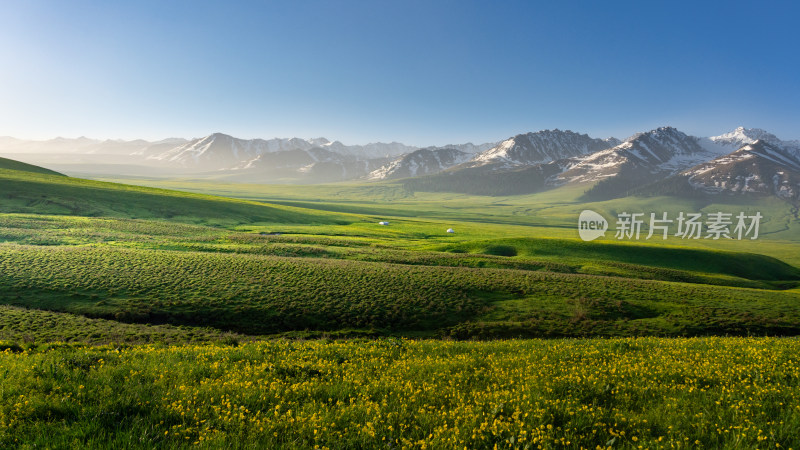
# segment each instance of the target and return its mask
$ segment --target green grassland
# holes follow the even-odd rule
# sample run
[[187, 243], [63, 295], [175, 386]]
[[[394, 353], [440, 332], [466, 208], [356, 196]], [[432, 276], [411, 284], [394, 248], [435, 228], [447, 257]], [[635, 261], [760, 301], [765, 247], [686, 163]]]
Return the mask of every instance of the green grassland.
[[[587, 204], [576, 200], [583, 192], [575, 186], [528, 196], [498, 197], [419, 193], [391, 183], [285, 187], [188, 181], [130, 180], [147, 186], [75, 179], [54, 174], [0, 167], [0, 448], [471, 448], [798, 448], [800, 432], [798, 340], [800, 333], [800, 242], [794, 210], [775, 199], [725, 199], [715, 202], [669, 198], [632, 198]], [[585, 207], [611, 217], [619, 212], [761, 212], [765, 217], [759, 240], [615, 240], [612, 234], [591, 243], [578, 240], [575, 221]]]
[[18, 161], [0, 157], [0, 170], [17, 171], [40, 174], [63, 176], [63, 174], [41, 167], [25, 163]]
[[[127, 183], [219, 195], [248, 200], [296, 206], [323, 212], [354, 213], [377, 220], [405, 219], [437, 225], [429, 229], [436, 235], [441, 235], [441, 227], [455, 227], [460, 236], [467, 226], [472, 234], [455, 238], [540, 237], [577, 239], [577, 217], [583, 209], [592, 209], [609, 219], [610, 229], [604, 241], [614, 241], [615, 224], [613, 220], [620, 212], [668, 213], [673, 220], [679, 212], [710, 213], [717, 212], [753, 214], [758, 211], [764, 216], [758, 241], [716, 240], [707, 239], [693, 240], [669, 239], [662, 242], [657, 239], [637, 242], [641, 244], [675, 246], [766, 254], [778, 258], [795, 266], [800, 266], [800, 221], [794, 206], [776, 198], [733, 196], [687, 198], [667, 197], [633, 197], [588, 203], [579, 199], [588, 188], [584, 186], [570, 186], [535, 194], [511, 196], [485, 196], [445, 193], [411, 192], [401, 183], [343, 183], [320, 186], [298, 186], [220, 183], [188, 179], [167, 180], [139, 178], [120, 180]], [[331, 231], [319, 226], [315, 232], [322, 234], [345, 233], [349, 229], [339, 228]], [[396, 240], [393, 245], [405, 245], [404, 240]]]
[[338, 448], [524, 449], [531, 448], [717, 448], [721, 449], [796, 448], [800, 445], [800, 371], [797, 361], [799, 340], [783, 338], [718, 338], [669, 339], [646, 338], [472, 342], [385, 340], [265, 341], [240, 345], [137, 346], [129, 348], [68, 346], [0, 351], [0, 448], [260, 448], [279, 449]]
[[277, 223], [330, 224], [339, 222], [346, 223], [347, 219], [334, 214], [309, 213], [296, 208], [223, 198], [206, 195], [72, 178], [56, 175], [5, 169], [0, 168], [0, 213], [26, 213], [89, 217], [114, 217], [156, 219], [169, 219], [181, 223], [196, 223], [214, 226], [230, 226], [242, 223]]
[[233, 343], [253, 339], [232, 333], [224, 333], [211, 328], [189, 327], [181, 327], [169, 325], [131, 324], [112, 320], [93, 319], [78, 315], [0, 305], [0, 350], [9, 349], [19, 351], [25, 349], [42, 351], [63, 346], [76, 348], [82, 345], [93, 345], [112, 344], [116, 346], [151, 343], [166, 345], [175, 344], [214, 342]]
[[[779, 203], [760, 202], [762, 214], [769, 215], [760, 241], [620, 241], [608, 239], [587, 243], [577, 239], [574, 221], [583, 204], [568, 201], [575, 189], [517, 198], [435, 195], [406, 192], [392, 184], [283, 187], [196, 184], [195, 189], [242, 197], [238, 201], [209, 195], [11, 171], [0, 172], [0, 280], [0, 303], [132, 324], [153, 324], [201, 327], [250, 335], [391, 335], [469, 338], [589, 336], [747, 334], [793, 335], [800, 333], [800, 281], [795, 242], [786, 239], [796, 228]], [[696, 208], [702, 206], [635, 198], [631, 208]], [[621, 207], [618, 201], [591, 205], [605, 213]], [[390, 220], [390, 226], [379, 226], [378, 220]], [[726, 207], [750, 208], [741, 203]]]

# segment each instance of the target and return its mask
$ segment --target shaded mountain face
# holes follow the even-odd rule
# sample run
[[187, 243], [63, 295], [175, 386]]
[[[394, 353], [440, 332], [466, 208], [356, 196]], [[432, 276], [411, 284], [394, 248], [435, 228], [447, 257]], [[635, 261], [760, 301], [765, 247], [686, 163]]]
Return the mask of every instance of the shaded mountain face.
[[474, 167], [467, 167], [456, 170], [449, 170], [433, 175], [421, 176], [404, 179], [403, 184], [408, 191], [453, 192], [477, 195], [517, 195], [533, 193], [548, 189], [547, 181], [559, 173], [562, 169], [555, 163], [524, 166], [508, 169], [492, 164]]
[[60, 138], [44, 141], [29, 141], [0, 136], [0, 155], [35, 164], [44, 164], [63, 171], [89, 176], [93, 174], [108, 175], [160, 176], [189, 175], [235, 178], [253, 182], [271, 182], [279, 179], [315, 182], [362, 178], [398, 156], [414, 151], [418, 148], [398, 143], [378, 143], [348, 146], [336, 141], [332, 142], [324, 138], [306, 139], [240, 139], [221, 133], [216, 133], [191, 140], [173, 138], [155, 142], [111, 140], [102, 141], [85, 138], [72, 139]]
[[[706, 138], [689, 136], [671, 127], [663, 127], [634, 135], [622, 142], [614, 138], [598, 139], [570, 131], [548, 130], [518, 135], [496, 144], [465, 144], [421, 149], [393, 142], [350, 146], [323, 138], [307, 139], [240, 139], [220, 133], [192, 140], [166, 139], [158, 142], [56, 138], [48, 141], [27, 141], [0, 136], [0, 154], [27, 163], [43, 165], [65, 173], [163, 176], [188, 175], [259, 183], [282, 182], [317, 183], [348, 180], [384, 180], [423, 177], [425, 182], [409, 182], [412, 189], [492, 194], [529, 193], [569, 184], [587, 184], [586, 200], [599, 200], [643, 192], [645, 185], [668, 191], [681, 190], [689, 192], [766, 192], [772, 179], [772, 194], [788, 199], [797, 197], [793, 166], [800, 158], [800, 141], [782, 141], [765, 130], [740, 127], [723, 135]], [[745, 160], [758, 167], [746, 169]], [[687, 184], [690, 177], [697, 189]]]
[[[613, 149], [591, 155], [555, 178], [564, 182], [583, 182], [598, 181], [584, 196], [584, 200], [601, 200], [639, 193], [661, 194], [688, 193], [692, 191], [681, 187], [682, 179], [706, 193], [718, 193], [728, 191], [772, 193], [786, 199], [792, 198], [792, 173], [799, 159], [790, 147], [773, 135], [763, 130], [739, 128], [729, 133], [709, 138], [699, 138], [686, 135], [670, 126], [645, 133], [637, 134]], [[776, 187], [770, 188], [763, 181], [766, 176]], [[744, 162], [753, 158], [752, 166], [745, 167]]]
[[467, 161], [474, 155], [452, 148], [431, 148], [429, 149], [421, 149], [402, 156], [398, 158], [370, 173], [367, 178], [373, 180], [397, 179], [437, 173], [456, 165]]
[[225, 172], [237, 180], [251, 182], [267, 182], [273, 179], [292, 179], [303, 182], [325, 182], [340, 181], [361, 178], [390, 161], [390, 157], [381, 157], [366, 159], [362, 159], [356, 156], [342, 154], [323, 147], [313, 147], [307, 150], [300, 149], [263, 153], [233, 169]]
[[95, 155], [117, 155], [140, 154], [157, 149], [166, 150], [186, 143], [186, 139], [171, 138], [153, 142], [142, 140], [99, 140], [82, 137], [73, 139], [63, 138], [58, 138], [42, 141], [35, 141], [16, 139], [8, 137], [0, 137], [0, 151], [5, 154], [54, 154], [67, 155], [72, 154]]
[[575, 133], [571, 131], [551, 130], [544, 130], [537, 132], [518, 135], [504, 141], [492, 148], [477, 155], [471, 160], [463, 165], [463, 167], [473, 167], [492, 164], [495, 168], [502, 167], [510, 168], [516, 166], [544, 163], [561, 159], [589, 154], [601, 150], [611, 147], [620, 142], [613, 137], [605, 140], [592, 138], [587, 135]]
[[[586, 154], [558, 159], [542, 163], [523, 164], [523, 157], [532, 159], [552, 157], [560, 153], [552, 149], [546, 153], [526, 152], [530, 139], [512, 138], [462, 164], [436, 175], [405, 182], [408, 189], [503, 195], [536, 192], [568, 184], [584, 184], [589, 186], [582, 199], [592, 201], [622, 197], [633, 194], [670, 194], [691, 192], [687, 179], [691, 178], [692, 186], [707, 193], [732, 192], [770, 193], [786, 199], [796, 198], [800, 189], [795, 180], [800, 161], [800, 147], [794, 142], [786, 142], [763, 130], [739, 128], [724, 135], [708, 138], [689, 136], [672, 127], [663, 127], [650, 131], [636, 134], [615, 146]], [[580, 151], [572, 144], [563, 153]], [[540, 137], [552, 132], [540, 132]], [[489, 188], [477, 184], [492, 184]]]
[[[604, 181], [607, 188], [615, 179], [625, 180], [613, 182], [613, 193], [603, 189], [603, 195], [614, 195], [646, 182], [652, 182], [654, 177], [663, 178], [677, 170], [686, 168], [718, 155], [700, 147], [698, 138], [688, 136], [672, 127], [664, 127], [644, 133], [640, 133], [621, 143], [616, 139], [602, 140], [570, 132], [547, 131], [514, 137], [462, 164], [442, 173], [437, 179], [427, 180], [425, 185], [442, 190], [458, 189], [458, 192], [493, 192], [497, 195], [535, 192], [571, 183], [593, 183]], [[496, 186], [490, 189], [466, 186], [471, 180], [475, 183], [488, 182]], [[545, 159], [544, 163], [523, 163], [524, 160], [538, 160]], [[511, 178], [515, 179], [514, 184], [507, 181]], [[521, 179], [523, 174], [530, 179]], [[562, 155], [572, 155], [550, 159]]]
[[[244, 140], [220, 133], [216, 133], [199, 139], [195, 139], [184, 144], [159, 153], [148, 155], [148, 159], [182, 167], [192, 168], [202, 170], [216, 170], [232, 168], [240, 165], [245, 161], [250, 161], [264, 154], [273, 153], [307, 151], [316, 144], [311, 140], [305, 140], [297, 138], [264, 140], [262, 139]], [[325, 141], [319, 143], [326, 144], [329, 142]]]
[[706, 139], [706, 143], [710, 142], [725, 150], [736, 149], [705, 161], [662, 180], [639, 188], [636, 193], [646, 195], [675, 195], [686, 196], [709, 195], [773, 195], [796, 204], [800, 203], [800, 146], [797, 141], [783, 141], [763, 130], [755, 129], [747, 129], [740, 127], [730, 133]]
[[764, 140], [758, 140], [731, 153], [700, 164], [686, 170], [681, 173], [691, 187], [706, 193], [716, 194], [720, 193], [774, 195], [784, 199], [796, 202], [800, 199], [800, 156], [790, 147], [783, 146]]
[[719, 155], [700, 146], [698, 138], [689, 136], [671, 127], [663, 127], [643, 133], [639, 133], [629, 138], [624, 142], [610, 149], [600, 151], [587, 156], [574, 158], [560, 163], [567, 169], [553, 180], [553, 184], [594, 182], [618, 176], [623, 173], [628, 177], [638, 173], [643, 177], [663, 177]]

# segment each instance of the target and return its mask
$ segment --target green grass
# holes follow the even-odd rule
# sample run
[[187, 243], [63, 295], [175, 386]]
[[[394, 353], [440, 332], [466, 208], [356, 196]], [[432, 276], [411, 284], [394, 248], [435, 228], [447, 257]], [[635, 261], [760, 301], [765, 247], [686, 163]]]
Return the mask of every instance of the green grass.
[[[209, 195], [0, 170], [0, 210], [30, 212], [0, 215], [0, 303], [136, 324], [148, 323], [207, 327], [246, 334], [323, 333], [387, 334], [453, 337], [687, 335], [724, 334], [797, 334], [800, 329], [798, 243], [778, 238], [796, 229], [779, 204], [764, 202], [764, 241], [669, 241], [621, 242], [609, 239], [586, 243], [576, 239], [575, 217], [586, 205], [574, 200], [582, 193], [571, 187], [531, 196], [497, 197], [411, 193], [392, 183], [292, 187], [192, 184], [197, 189], [243, 197], [239, 201]], [[633, 198], [631, 207], [644, 210], [658, 206], [671, 211], [723, 207]], [[616, 214], [620, 203], [606, 202], [590, 205], [605, 214]], [[303, 204], [307, 209], [264, 201]], [[786, 221], [785, 231], [776, 232], [779, 221]], [[392, 223], [383, 227], [376, 222], [387, 219]], [[727, 208], [756, 207], [741, 203]]]
[[61, 176], [0, 169], [0, 213], [27, 213], [93, 217], [113, 217], [159, 219], [168, 219], [174, 222], [195, 223], [217, 226], [231, 226], [244, 223], [303, 223], [330, 224], [347, 222], [348, 218], [341, 215], [329, 214], [300, 210], [296, 208], [223, 198], [206, 195], [79, 179]]
[[[589, 203], [578, 200], [587, 188], [583, 186], [570, 186], [535, 194], [512, 196], [484, 196], [444, 193], [410, 192], [398, 183], [345, 183], [317, 186], [297, 186], [220, 183], [184, 179], [169, 180], [140, 178], [122, 180], [131, 183], [289, 205], [325, 211], [366, 215], [376, 220], [413, 219], [439, 223], [443, 226], [459, 229], [466, 227], [482, 232], [483, 237], [474, 233], [471, 237], [486, 239], [501, 237], [540, 237], [577, 238], [577, 217], [584, 208], [596, 211], [609, 218], [611, 229], [604, 240], [613, 241], [615, 215], [620, 212], [669, 213], [673, 219], [679, 212], [760, 212], [766, 217], [762, 222], [760, 238], [756, 241], [694, 240], [669, 239], [664, 242], [646, 241], [651, 244], [763, 254], [777, 258], [795, 266], [800, 266], [800, 222], [792, 206], [776, 198], [727, 197], [695, 199], [668, 197], [634, 197]], [[319, 234], [330, 233], [327, 229], [319, 227]]]
[[[583, 192], [573, 186], [534, 195], [495, 197], [410, 192], [393, 183], [290, 187], [201, 183], [185, 180], [157, 182], [162, 187], [182, 187], [191, 193], [0, 169], [0, 448], [314, 448], [592, 448], [773, 448], [800, 446], [798, 342], [795, 338], [678, 338], [714, 335], [800, 336], [800, 250], [797, 221], [790, 209], [778, 201], [711, 203], [668, 198], [635, 198], [586, 204], [576, 200]], [[759, 241], [618, 241], [610, 237], [589, 243], [578, 240], [575, 221], [581, 209], [593, 209], [610, 217], [622, 211], [669, 212], [760, 211], [766, 216]], [[406, 341], [396, 337], [440, 338], [434, 341]], [[551, 339], [518, 341], [493, 340], [518, 337]]]
[[92, 319], [78, 315], [0, 305], [0, 341], [14, 343], [16, 348], [41, 349], [50, 348], [62, 343], [69, 344], [99, 345], [103, 344], [128, 345], [148, 343], [171, 344], [213, 342], [235, 342], [248, 339], [248, 337], [231, 333], [224, 333], [210, 328], [188, 327], [180, 327], [169, 325], [131, 324], [110, 320]]
[[32, 173], [49, 175], [64, 176], [60, 173], [41, 167], [25, 163], [18, 161], [0, 157], [0, 170], [27, 172], [28, 174]]
[[[764, 255], [652, 245], [634, 245], [625, 243], [583, 242], [578, 240], [530, 238], [525, 238], [474, 241], [464, 244], [451, 244], [440, 247], [441, 251], [478, 253], [505, 256], [520, 256], [561, 262], [579, 267], [578, 271], [585, 273], [612, 274], [638, 278], [658, 279], [668, 281], [685, 281], [712, 284], [733, 284], [735, 279], [775, 282], [774, 286], [795, 287], [800, 279], [800, 270], [781, 261]], [[767, 286], [770, 284], [748, 283], [741, 284], [751, 287]]]
[[[398, 250], [356, 241], [307, 236], [264, 236], [187, 225], [171, 229], [158, 222], [100, 219], [69, 219], [85, 225], [100, 222], [89, 234], [73, 234], [76, 223], [61, 232], [45, 233], [48, 241], [0, 244], [0, 301], [6, 304], [66, 312], [128, 322], [204, 326], [250, 334], [279, 333], [304, 330], [331, 331], [346, 329], [376, 330], [386, 333], [425, 333], [458, 337], [623, 335], [640, 334], [674, 335], [721, 334], [794, 334], [800, 331], [800, 313], [798, 292], [707, 285], [701, 277], [692, 284], [570, 273], [582, 267], [532, 258]], [[22, 215], [17, 222], [9, 219], [0, 231], [19, 238], [35, 219]], [[763, 260], [793, 275], [791, 269], [768, 258]], [[754, 270], [737, 275], [757, 277], [763, 273]], [[47, 230], [41, 221], [35, 229]], [[47, 219], [60, 224], [57, 217]]]
[[272, 449], [429, 448], [443, 449], [542, 448], [797, 448], [800, 442], [800, 369], [796, 359], [800, 346], [796, 339], [714, 338], [692, 339], [610, 339], [465, 342], [386, 340], [356, 341], [280, 341], [247, 343], [242, 345], [140, 346], [130, 348], [57, 346], [20, 352], [16, 347], [0, 352], [0, 448], [268, 448]]

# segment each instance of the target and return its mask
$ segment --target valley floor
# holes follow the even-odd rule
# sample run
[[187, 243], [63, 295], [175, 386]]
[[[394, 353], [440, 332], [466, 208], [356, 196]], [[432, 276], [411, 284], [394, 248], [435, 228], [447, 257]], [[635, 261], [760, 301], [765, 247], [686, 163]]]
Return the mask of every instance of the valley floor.
[[[585, 205], [571, 200], [569, 191], [506, 198], [410, 193], [395, 185], [276, 187], [170, 182], [196, 194], [0, 170], [0, 308], [0, 447], [179, 448], [540, 448], [798, 448], [800, 432], [798, 342], [800, 331], [800, 229], [790, 210], [780, 203], [695, 204], [675, 199], [639, 198]], [[758, 207], [767, 217], [760, 240], [580, 241], [574, 221], [583, 207], [614, 215], [622, 209], [705, 211]]]

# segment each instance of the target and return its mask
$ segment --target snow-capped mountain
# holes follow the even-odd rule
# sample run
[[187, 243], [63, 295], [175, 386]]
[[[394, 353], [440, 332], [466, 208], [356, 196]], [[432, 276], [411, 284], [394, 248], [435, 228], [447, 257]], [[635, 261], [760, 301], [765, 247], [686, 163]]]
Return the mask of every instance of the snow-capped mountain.
[[[296, 160], [305, 159], [307, 164], [320, 160], [313, 153], [322, 154], [323, 159], [331, 154], [364, 160], [390, 157], [416, 150], [416, 148], [397, 143], [378, 143], [348, 146], [338, 141], [331, 142], [324, 138], [306, 139], [297, 138], [265, 140], [261, 139], [243, 140], [219, 132], [208, 136], [194, 140], [160, 153], [148, 155], [148, 159], [161, 161], [181, 166], [207, 170], [215, 170], [236, 168], [258, 160], [261, 166], [267, 161]], [[281, 153], [287, 154], [276, 156], [263, 156]]]
[[685, 176], [692, 187], [708, 193], [739, 193], [772, 194], [788, 200], [800, 200], [800, 159], [790, 146], [777, 145], [783, 141], [776, 139], [760, 140], [745, 145], [733, 152], [695, 166], [684, 171], [680, 175]]
[[[695, 189], [702, 189], [706, 192], [771, 192], [783, 198], [798, 198], [797, 171], [800, 166], [800, 148], [794, 141], [782, 141], [764, 130], [739, 128], [729, 133], [708, 138], [690, 136], [672, 127], [663, 127], [636, 134], [617, 145], [588, 153], [536, 163], [524, 162], [556, 157], [559, 153], [557, 147], [549, 147], [547, 153], [531, 151], [535, 139], [527, 138], [533, 134], [540, 138], [554, 132], [542, 132], [516, 136], [464, 163], [436, 175], [405, 184], [412, 189], [469, 193], [485, 195], [508, 195], [535, 192], [568, 184], [583, 184], [590, 186], [583, 197], [587, 200], [601, 200], [639, 193], [663, 193], [665, 186], [672, 192], [688, 190], [686, 178], [690, 176]], [[580, 152], [573, 139], [562, 149], [564, 153]], [[582, 140], [601, 145], [584, 134]], [[675, 189], [680, 182], [686, 184], [687, 188]], [[654, 186], [648, 191], [644, 186]]]
[[199, 139], [195, 139], [162, 152], [147, 156], [148, 159], [182, 167], [188, 167], [206, 170], [216, 170], [230, 168], [239, 165], [244, 161], [252, 160], [261, 154], [274, 152], [310, 149], [315, 144], [310, 141], [297, 138], [264, 140], [262, 139], [244, 140], [220, 133], [215, 133]]
[[740, 126], [731, 132], [708, 138], [708, 140], [719, 146], [723, 147], [731, 152], [735, 151], [748, 144], [752, 144], [759, 140], [775, 145], [783, 146], [785, 143], [774, 135], [762, 129], [754, 128], [747, 129]]
[[497, 168], [510, 168], [516, 166], [529, 165], [548, 162], [588, 154], [612, 147], [620, 142], [614, 138], [605, 139], [594, 139], [585, 134], [579, 134], [568, 130], [563, 131], [557, 129], [539, 131], [534, 133], [520, 134], [506, 140], [492, 148], [477, 155], [471, 160], [462, 166], [467, 167], [473, 167], [492, 164]]
[[0, 137], [0, 150], [5, 154], [52, 154], [67, 155], [71, 154], [100, 155], [123, 155], [146, 152], [148, 148], [156, 147], [164, 145], [170, 148], [186, 143], [185, 139], [172, 138], [154, 142], [150, 142], [140, 139], [127, 141], [123, 140], [100, 140], [81, 137], [72, 139], [60, 137], [43, 141], [25, 140], [8, 137]]
[[548, 130], [516, 135], [498, 143], [453, 145], [420, 148], [393, 142], [351, 146], [324, 138], [304, 139], [240, 139], [220, 133], [190, 140], [172, 138], [154, 142], [142, 140], [107, 140], [58, 138], [45, 141], [30, 141], [0, 136], [0, 155], [70, 174], [123, 174], [153, 176], [193, 175], [252, 182], [303, 182], [314, 183], [345, 180], [380, 180], [422, 177], [424, 189], [490, 194], [533, 192], [569, 184], [587, 184], [589, 197], [608, 198], [639, 192], [646, 185], [657, 186], [662, 179], [674, 189], [706, 192], [771, 193], [784, 198], [797, 198], [800, 190], [795, 181], [800, 159], [800, 142], [783, 140], [762, 129], [740, 127], [723, 135], [701, 138], [687, 135], [669, 126], [634, 134], [623, 142], [613, 138], [598, 139], [570, 131]]
[[300, 178], [315, 182], [332, 181], [337, 181], [360, 178], [388, 162], [391, 157], [381, 157], [365, 159], [329, 150], [330, 146], [318, 146], [305, 150], [299, 149], [262, 153], [234, 168], [230, 172], [235, 174], [236, 178], [244, 181], [263, 182], [270, 179], [281, 178]]
[[371, 180], [378, 180], [404, 178], [437, 173], [448, 168], [467, 161], [473, 156], [471, 153], [464, 152], [453, 148], [430, 148], [426, 149], [421, 149], [402, 156], [398, 158], [370, 173], [367, 178]]
[[657, 129], [633, 135], [624, 142], [612, 148], [596, 152], [586, 156], [573, 158], [559, 162], [566, 170], [555, 178], [555, 184], [593, 182], [620, 175], [623, 171], [627, 177], [634, 173], [651, 179], [668, 175], [720, 155], [720, 150], [715, 151], [701, 146], [698, 138], [687, 135], [672, 127], [662, 127]]
[[466, 162], [473, 158], [477, 154], [495, 147], [498, 143], [489, 143], [479, 144], [467, 143], [465, 144], [450, 144], [440, 147], [430, 147], [403, 154], [369, 174], [366, 179], [373, 180], [395, 179], [434, 174]]
[[343, 155], [364, 159], [391, 157], [400, 155], [415, 151], [419, 147], [408, 146], [397, 142], [385, 143], [372, 143], [364, 145], [346, 145], [338, 141], [328, 142], [317, 145], [325, 149]]

